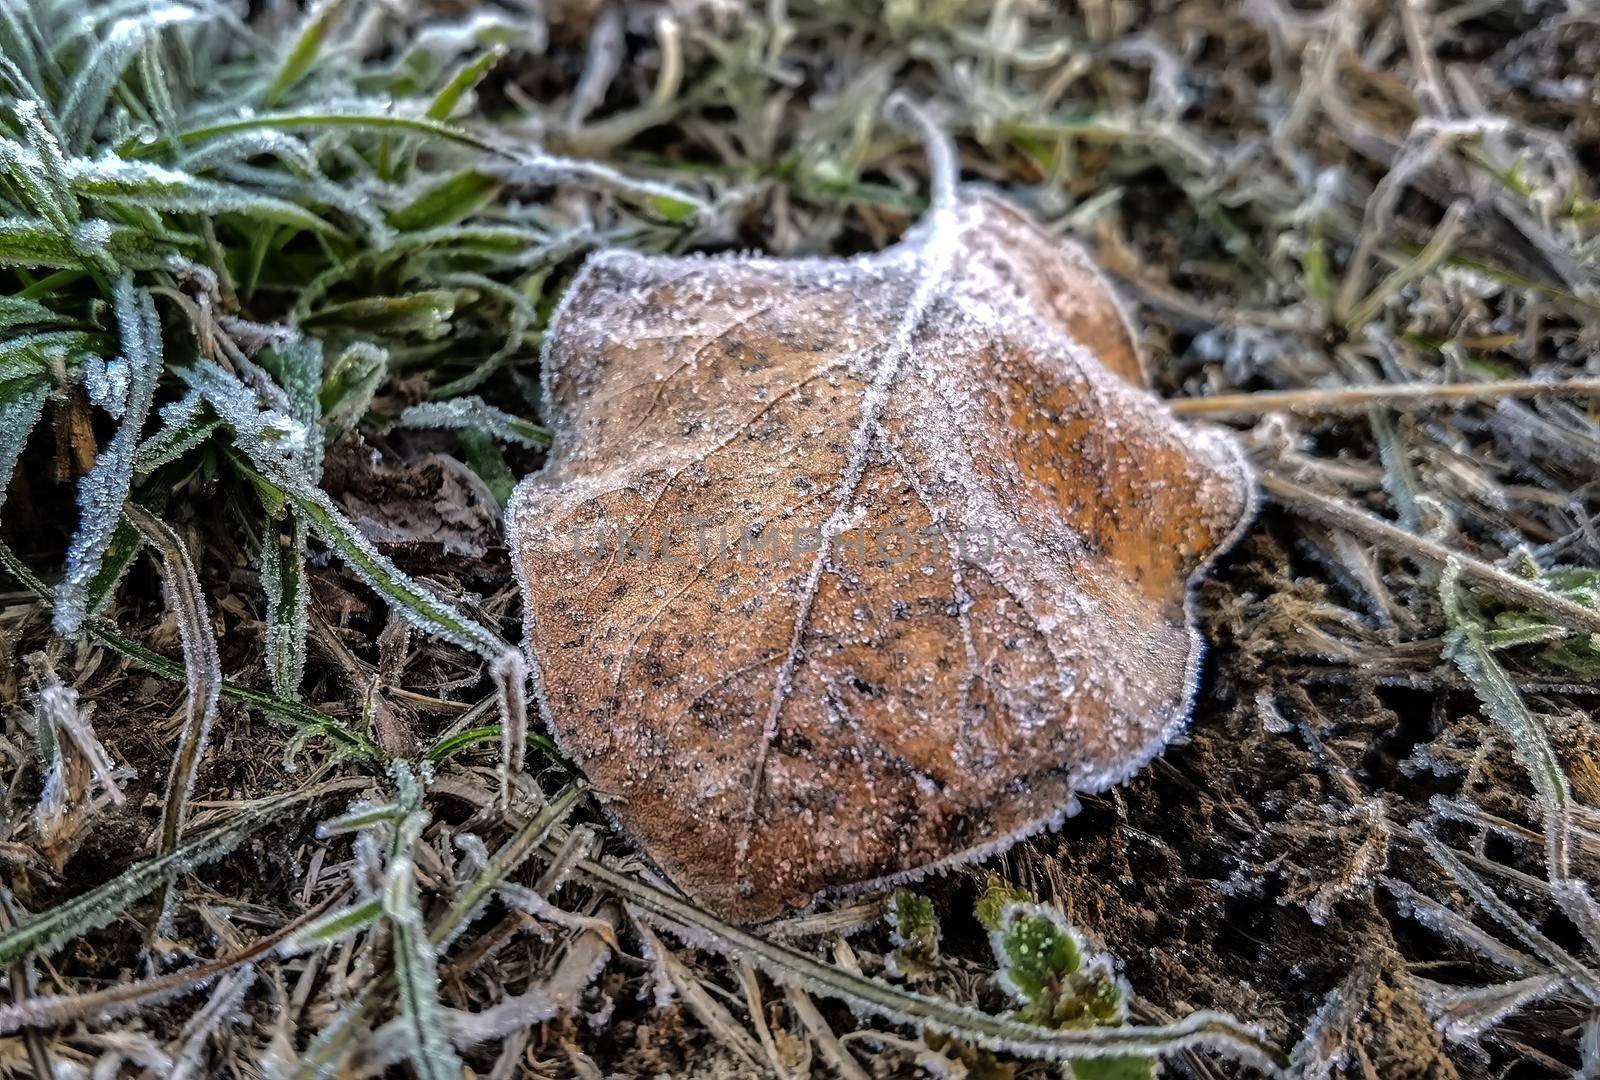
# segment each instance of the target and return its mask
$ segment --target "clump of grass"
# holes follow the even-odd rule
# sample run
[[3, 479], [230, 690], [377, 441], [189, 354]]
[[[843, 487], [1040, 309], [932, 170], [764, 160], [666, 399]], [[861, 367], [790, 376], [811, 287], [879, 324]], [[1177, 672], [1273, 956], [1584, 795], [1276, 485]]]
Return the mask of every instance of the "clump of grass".
[[[276, 697], [295, 701], [305, 665], [308, 539], [315, 535], [417, 627], [482, 655], [501, 685], [521, 687], [521, 657], [494, 631], [398, 571], [319, 489], [324, 442], [359, 423], [390, 378], [426, 365], [437, 390], [450, 395], [482, 384], [513, 353], [527, 348], [550, 267], [592, 241], [593, 233], [518, 201], [517, 191], [572, 175], [603, 179], [617, 199], [692, 208], [693, 198], [477, 133], [452, 119], [509, 45], [534, 37], [539, 25], [506, 17], [449, 28], [383, 62], [333, 42], [359, 25], [350, 4], [319, 3], [288, 36], [263, 40], [221, 3], [199, 2], [151, 10], [50, 3], [6, 6], [0, 152], [0, 271], [9, 280], [0, 347], [0, 475], [8, 478], [48, 400], [58, 412], [94, 407], [118, 426], [105, 446], [78, 448], [95, 462], [79, 483], [79, 519], [53, 599], [57, 633], [72, 636], [109, 605], [120, 577], [152, 530], [134, 525], [205, 456], [259, 493], [259, 570], [267, 603], [267, 672]], [[505, 694], [504, 726], [515, 765], [525, 725], [519, 689]], [[489, 433], [525, 438], [538, 427], [509, 416]], [[145, 434], [160, 401], [161, 430]]]

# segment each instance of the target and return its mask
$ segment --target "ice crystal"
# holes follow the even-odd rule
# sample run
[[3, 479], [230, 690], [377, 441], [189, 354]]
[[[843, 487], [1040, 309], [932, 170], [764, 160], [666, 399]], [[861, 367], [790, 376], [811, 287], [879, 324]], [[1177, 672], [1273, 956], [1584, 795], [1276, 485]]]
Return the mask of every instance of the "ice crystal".
[[546, 446], [549, 442], [549, 434], [539, 427], [488, 404], [475, 394], [442, 401], [426, 402], [410, 406], [401, 414], [400, 423], [407, 427], [464, 429], [483, 432], [499, 439], [530, 447]]
[[137, 17], [118, 18], [99, 39], [69, 89], [58, 115], [64, 118], [67, 145], [75, 149], [83, 145], [99, 121], [115, 86], [147, 37], [165, 29], [201, 18], [201, 12], [185, 5], [169, 4], [149, 7]]
[[[303, 514], [290, 513], [286, 533], [275, 526], [264, 531], [259, 562], [260, 575], [267, 602], [267, 665], [275, 692], [290, 699], [297, 698], [305, 666], [309, 592], [305, 572], [309, 528]], [[303, 336], [293, 336], [276, 351], [286, 412], [309, 433], [293, 457], [292, 470], [313, 485], [321, 480], [323, 460], [323, 440], [319, 425], [321, 409], [319, 395], [323, 379], [323, 353], [321, 343]]]
[[3, 509], [11, 476], [33, 428], [40, 416], [48, 393], [48, 387], [41, 386], [21, 391], [13, 396], [0, 399], [0, 509]]
[[118, 323], [121, 353], [129, 372], [129, 387], [121, 425], [79, 485], [80, 524], [69, 546], [66, 572], [56, 591], [54, 617], [56, 632], [65, 636], [76, 633], [86, 615], [87, 583], [95, 576], [120, 516], [134, 474], [136, 453], [162, 365], [161, 328], [149, 293], [134, 286], [131, 276], [124, 273], [115, 284], [113, 305]]

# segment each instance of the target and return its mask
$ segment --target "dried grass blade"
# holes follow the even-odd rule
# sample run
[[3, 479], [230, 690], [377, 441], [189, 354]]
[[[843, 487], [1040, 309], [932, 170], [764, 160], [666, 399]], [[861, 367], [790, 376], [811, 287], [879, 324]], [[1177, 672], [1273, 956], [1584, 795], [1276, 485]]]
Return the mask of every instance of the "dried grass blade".
[[[334, 718], [315, 709], [225, 680], [220, 687], [222, 696], [257, 710], [265, 716], [290, 724], [305, 733], [322, 736], [334, 743], [340, 753], [378, 762], [385, 760], [385, 755], [368, 737], [347, 727]], [[86, 624], [89, 634], [96, 640], [143, 668], [163, 678], [179, 682], [185, 678], [184, 668], [170, 659], [119, 633], [105, 619], [91, 619]], [[0, 543], [0, 566], [42, 600], [51, 602], [52, 592], [4, 543]]]
[[1371, 407], [1402, 409], [1497, 401], [1514, 397], [1600, 397], [1600, 379], [1540, 380], [1528, 379], [1442, 384], [1417, 383], [1301, 389], [1215, 395], [1171, 400], [1169, 404], [1174, 413], [1187, 416], [1244, 417], [1280, 412], [1302, 415], [1357, 414]]
[[465, 887], [446, 912], [430, 930], [430, 938], [438, 948], [447, 945], [470, 921], [496, 888], [546, 841], [550, 833], [571, 811], [588, 789], [587, 782], [579, 780], [568, 784], [522, 824], [508, 841], [493, 853], [480, 873]]
[[1512, 604], [1542, 612], [1559, 624], [1590, 633], [1600, 633], [1600, 611], [1585, 607], [1526, 580], [1514, 576], [1489, 564], [1408, 532], [1351, 505], [1308, 488], [1277, 474], [1265, 473], [1260, 476], [1261, 487], [1278, 503], [1324, 525], [1346, 530], [1366, 540], [1403, 555], [1440, 566], [1455, 561], [1463, 578]]
[[1567, 980], [1574, 990], [1591, 1003], [1600, 1005], [1600, 978], [1567, 951], [1537, 928], [1483, 880], [1459, 857], [1420, 823], [1414, 823], [1411, 829], [1432, 856], [1475, 903], [1538, 955], [1541, 960]]
[[[219, 655], [195, 568], [184, 543], [169, 526], [131, 502], [124, 513], [159, 554], [168, 606], [177, 620], [184, 655], [186, 685], [185, 718], [168, 781], [161, 826], [159, 852], [164, 854], [175, 849], [187, 814], [187, 803], [217, 709], [222, 680]], [[168, 897], [164, 896], [158, 926], [165, 920]]]
[[180, 1043], [173, 1057], [173, 1066], [165, 1080], [187, 1080], [200, 1075], [211, 1036], [231, 1023], [256, 977], [255, 965], [246, 965], [241, 969], [229, 972], [222, 978], [210, 996], [185, 1025], [180, 1037]]
[[233, 953], [158, 977], [113, 985], [83, 994], [37, 997], [0, 1006], [0, 1035], [8, 1035], [20, 1030], [54, 1027], [91, 1018], [102, 1022], [143, 1008], [182, 993], [198, 990], [223, 973], [266, 956], [300, 931], [323, 917], [325, 912], [348, 893], [347, 887], [336, 891], [310, 911]]

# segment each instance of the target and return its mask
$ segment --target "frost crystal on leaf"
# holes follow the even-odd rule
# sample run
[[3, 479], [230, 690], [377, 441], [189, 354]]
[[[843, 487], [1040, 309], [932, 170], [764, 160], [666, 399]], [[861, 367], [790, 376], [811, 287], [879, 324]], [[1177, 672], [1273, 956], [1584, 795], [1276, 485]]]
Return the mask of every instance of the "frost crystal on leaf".
[[[389, 925], [394, 946], [394, 966], [401, 1010], [400, 1029], [406, 1056], [420, 1078], [430, 1080], [459, 1077], [463, 1069], [446, 1034], [439, 1000], [435, 951], [421, 913], [412, 852], [429, 820], [425, 813], [418, 811], [408, 814], [398, 828], [383, 885], [381, 907]], [[402, 802], [408, 798], [402, 789]]]
[[420, 403], [407, 407], [399, 420], [403, 426], [423, 428], [450, 428], [480, 431], [500, 439], [531, 447], [546, 446], [549, 441], [543, 429], [486, 403], [475, 394], [445, 401]]
[[[939, 185], [931, 215], [892, 250], [859, 259], [653, 258], [615, 251], [593, 256], [565, 298], [547, 337], [546, 394], [556, 448], [548, 469], [523, 483], [508, 515], [540, 702], [562, 744], [616, 800], [616, 817], [680, 886], [715, 910], [752, 922], [807, 903], [821, 890], [856, 887], [978, 857], [1061, 819], [1077, 791], [1099, 791], [1137, 771], [1181, 727], [1187, 715], [1201, 646], [1186, 611], [1191, 581], [1238, 531], [1252, 503], [1252, 480], [1234, 443], [1219, 431], [1180, 424], [1145, 387], [1141, 361], [1121, 310], [1084, 253], [1047, 237], [1006, 204]], [[595, 557], [595, 534], [634, 538]]]
[[135, 469], [141, 478], [163, 465], [180, 457], [204, 441], [218, 427], [218, 421], [206, 410], [199, 394], [193, 390], [181, 398], [162, 407], [159, 412], [163, 422], [160, 430], [139, 447], [135, 460]]
[[160, 327], [154, 305], [147, 291], [135, 288], [129, 275], [118, 278], [114, 290], [114, 306], [120, 334], [121, 358], [127, 365], [128, 388], [120, 427], [96, 460], [94, 467], [80, 482], [78, 500], [82, 519], [69, 547], [65, 577], [56, 589], [54, 623], [58, 635], [75, 634], [86, 615], [87, 586], [98, 570], [119, 518], [134, 474], [136, 456], [144, 423], [150, 410], [156, 382], [162, 368], [162, 348]]
[[91, 402], [99, 406], [114, 418], [120, 418], [126, 406], [129, 389], [129, 365], [125, 359], [116, 356], [106, 361], [94, 356], [85, 363], [83, 373], [84, 388]]
[[42, 386], [26, 390], [6, 400], [0, 400], [0, 508], [3, 508], [11, 476], [29, 435], [40, 416], [48, 393], [48, 388]]
[[117, 784], [115, 764], [96, 736], [91, 721], [92, 706], [80, 706], [76, 689], [63, 686], [45, 664], [37, 692], [32, 697], [38, 744], [45, 765], [43, 786], [34, 812], [35, 843], [60, 872], [92, 819], [93, 786], [97, 784], [110, 800], [120, 804], [124, 798]]
[[278, 410], [261, 408], [256, 393], [237, 378], [210, 361], [202, 361], [179, 371], [180, 376], [211, 405], [223, 422], [233, 428], [241, 447], [255, 461], [286, 465], [296, 460], [313, 436], [301, 422]]
[[117, 82], [148, 36], [170, 27], [202, 17], [194, 8], [174, 4], [149, 7], [137, 17], [119, 18], [106, 29], [69, 90], [64, 104], [58, 111], [68, 125], [66, 142], [75, 151], [82, 146], [98, 122]]

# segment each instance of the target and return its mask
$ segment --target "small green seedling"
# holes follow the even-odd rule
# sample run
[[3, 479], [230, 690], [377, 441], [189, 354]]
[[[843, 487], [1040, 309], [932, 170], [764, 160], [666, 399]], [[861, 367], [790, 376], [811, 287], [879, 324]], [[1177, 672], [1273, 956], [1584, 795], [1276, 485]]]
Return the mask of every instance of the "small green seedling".
[[[1019, 900], [999, 901], [993, 882], [984, 899], [991, 902], [991, 943], [998, 965], [996, 980], [1018, 1003], [1017, 1017], [1026, 1022], [1059, 1029], [1073, 1029], [1126, 1023], [1128, 987], [1116, 974], [1110, 957], [1088, 953], [1083, 938], [1055, 908]], [[1063, 1076], [1076, 1080], [1153, 1080], [1156, 1062], [1149, 1058], [1129, 1056], [1073, 1060], [1063, 1065]], [[980, 901], [980, 920], [985, 915]]]
[[[1494, 615], [1492, 627], [1484, 634], [1484, 643], [1492, 650], [1529, 645], [1543, 645], [1539, 655], [1542, 661], [1578, 679], [1589, 681], [1600, 679], [1600, 635], [1579, 632], [1551, 622], [1539, 613], [1522, 610], [1506, 610]], [[1600, 610], [1600, 570], [1585, 568], [1565, 568], [1541, 571], [1530, 563], [1524, 575], [1538, 580], [1543, 587], [1565, 599]]]
[[975, 916], [983, 927], [991, 933], [999, 929], [1001, 914], [1009, 904], [1030, 902], [1032, 898], [1028, 892], [1012, 884], [996, 873], [987, 873], [983, 894], [975, 905]]
[[899, 888], [893, 895], [888, 917], [892, 932], [891, 940], [895, 948], [887, 957], [886, 966], [890, 973], [913, 979], [926, 976], [939, 955], [940, 927], [931, 900], [909, 889]]

